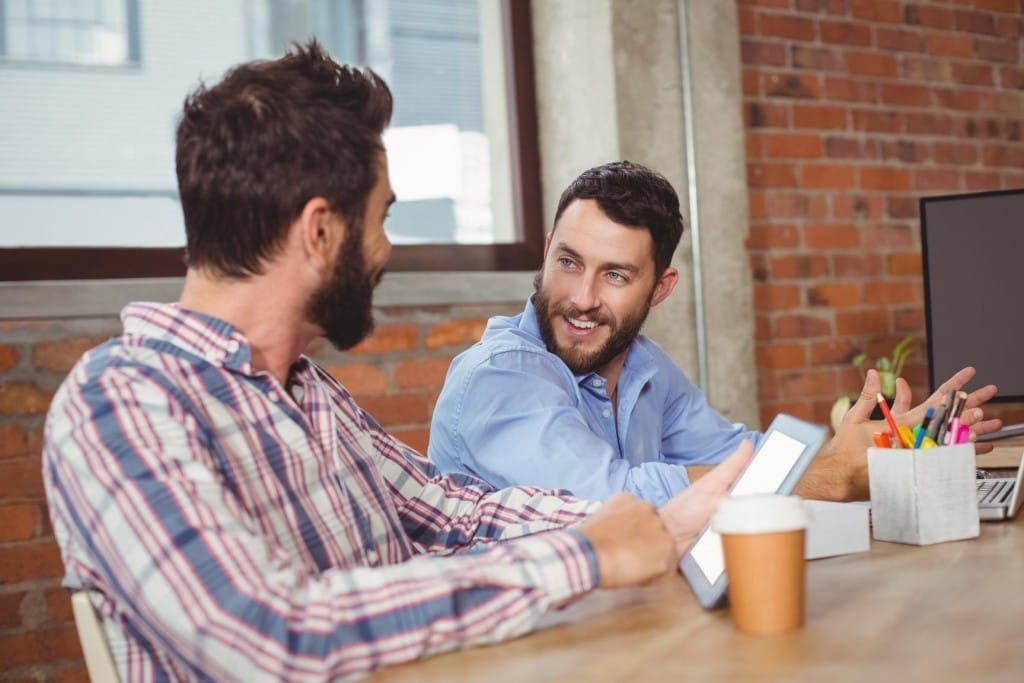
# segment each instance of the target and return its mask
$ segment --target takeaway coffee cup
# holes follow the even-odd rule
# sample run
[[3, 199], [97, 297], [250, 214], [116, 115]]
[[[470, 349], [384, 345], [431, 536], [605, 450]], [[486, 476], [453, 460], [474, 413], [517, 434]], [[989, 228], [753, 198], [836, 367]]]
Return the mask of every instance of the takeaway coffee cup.
[[721, 535], [728, 583], [728, 598], [734, 624], [740, 632], [759, 635], [777, 634], [802, 628], [804, 620], [805, 596], [805, 534], [808, 522], [808, 515], [801, 498], [794, 496], [772, 495], [742, 495], [722, 499], [712, 520], [712, 529]]

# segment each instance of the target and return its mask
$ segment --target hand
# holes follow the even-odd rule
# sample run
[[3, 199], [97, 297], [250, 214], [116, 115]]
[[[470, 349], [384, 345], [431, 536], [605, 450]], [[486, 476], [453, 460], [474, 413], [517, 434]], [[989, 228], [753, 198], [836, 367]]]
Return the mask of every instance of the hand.
[[702, 476], [689, 487], [671, 499], [659, 510], [662, 520], [675, 541], [676, 564], [689, 549], [714, 512], [718, 502], [750, 461], [753, 451], [752, 442], [744, 441], [737, 450], [718, 466]]
[[663, 575], [675, 567], [677, 562], [673, 540], [666, 529], [654, 506], [622, 492], [611, 498], [577, 528], [589, 539], [597, 557], [601, 588], [613, 588], [637, 585]]
[[[909, 384], [901, 378], [896, 379], [896, 392], [891, 410], [898, 424], [912, 426], [920, 424], [928, 405], [937, 409], [947, 397], [949, 391], [958, 391], [974, 377], [976, 370], [972, 367], [965, 367], [956, 373], [923, 402], [914, 408], [910, 408], [911, 400], [911, 390]], [[977, 436], [995, 431], [1003, 427], [1000, 419], [984, 420], [984, 412], [981, 406], [997, 394], [998, 388], [994, 385], [988, 385], [970, 393], [965, 407], [961, 415], [961, 423], [971, 426], [971, 441], [975, 440]], [[990, 443], [976, 444], [976, 453], [990, 452], [994, 446]]]

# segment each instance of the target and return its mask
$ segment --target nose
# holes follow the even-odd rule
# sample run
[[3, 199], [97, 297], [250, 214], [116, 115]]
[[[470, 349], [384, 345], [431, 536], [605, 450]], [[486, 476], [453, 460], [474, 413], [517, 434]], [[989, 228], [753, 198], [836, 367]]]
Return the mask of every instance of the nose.
[[584, 312], [592, 310], [599, 306], [596, 284], [591, 277], [585, 276], [578, 279], [576, 287], [572, 294], [571, 299], [572, 304], [579, 310]]

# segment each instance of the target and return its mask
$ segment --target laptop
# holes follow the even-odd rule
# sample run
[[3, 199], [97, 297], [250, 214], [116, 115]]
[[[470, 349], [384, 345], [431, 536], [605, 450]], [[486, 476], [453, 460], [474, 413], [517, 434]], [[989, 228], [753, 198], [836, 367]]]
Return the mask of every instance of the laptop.
[[1024, 455], [1023, 455], [1015, 478], [1001, 478], [977, 479], [977, 491], [979, 511], [979, 519], [984, 520], [1004, 520], [1013, 518], [1024, 502], [1024, 497], [1021, 493], [1024, 479]]

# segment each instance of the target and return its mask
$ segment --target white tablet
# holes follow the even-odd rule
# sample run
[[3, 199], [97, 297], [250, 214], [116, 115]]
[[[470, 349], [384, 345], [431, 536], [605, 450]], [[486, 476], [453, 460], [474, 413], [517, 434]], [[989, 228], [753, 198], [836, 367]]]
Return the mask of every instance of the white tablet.
[[[774, 420], [761, 441], [751, 461], [735, 482], [728, 495], [776, 493], [790, 494], [806, 469], [827, 438], [828, 430], [824, 427], [808, 423], [788, 415], [780, 414]], [[723, 606], [725, 602], [727, 578], [724, 572], [724, 559], [719, 535], [706, 526], [691, 550], [680, 563], [680, 569], [703, 607], [711, 609]]]

